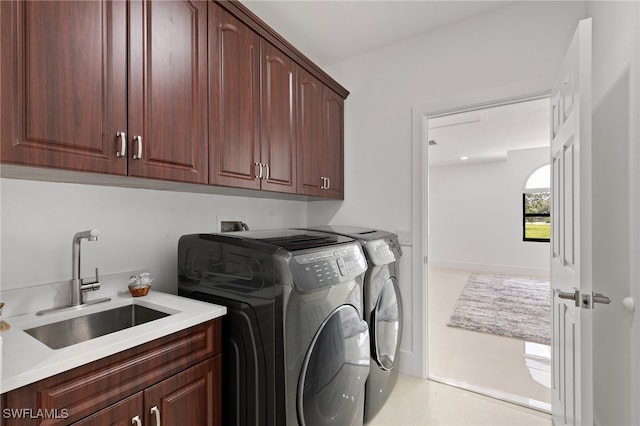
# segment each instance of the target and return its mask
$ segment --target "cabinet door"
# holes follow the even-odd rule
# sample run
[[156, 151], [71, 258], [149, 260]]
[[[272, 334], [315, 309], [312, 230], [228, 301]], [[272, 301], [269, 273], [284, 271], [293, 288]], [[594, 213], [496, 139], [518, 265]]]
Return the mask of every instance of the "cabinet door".
[[143, 424], [144, 402], [142, 391], [137, 393], [106, 408], [84, 419], [72, 424], [72, 426], [127, 426], [136, 425], [135, 419], [137, 418], [140, 423], [137, 424]]
[[221, 356], [218, 355], [161, 382], [145, 390], [144, 395], [147, 424], [161, 424], [167, 426], [212, 426], [221, 424]]
[[139, 1], [130, 1], [129, 92], [129, 175], [188, 182], [206, 183], [208, 179], [207, 172], [208, 141], [207, 128], [207, 1]]
[[324, 182], [322, 178], [321, 171], [324, 135], [323, 86], [317, 79], [301, 68], [299, 68], [298, 99], [299, 110], [298, 121], [298, 172], [297, 179], [298, 194], [319, 195]]
[[2, 33], [0, 59], [2, 63], [2, 76], [0, 85], [1, 113], [1, 162], [107, 173], [124, 174], [126, 161], [116, 158], [118, 139], [115, 133], [126, 130], [127, 121], [126, 100], [126, 4], [122, 2], [97, 2], [75, 1], [53, 2], [1, 2], [0, 3]]
[[296, 172], [296, 103], [296, 65], [291, 59], [269, 43], [262, 40], [262, 130], [261, 161], [268, 166], [268, 174], [262, 182], [262, 189], [283, 192], [296, 192], [295, 176]]
[[343, 152], [344, 138], [344, 99], [325, 86], [324, 91], [324, 101], [326, 117], [325, 138], [323, 145], [323, 158], [322, 175], [328, 178], [327, 184], [320, 194], [322, 196], [340, 199], [344, 199], [344, 186], [343, 182], [344, 168], [344, 156]]
[[210, 184], [259, 189], [258, 168], [255, 163], [260, 163], [260, 39], [257, 34], [216, 4], [210, 3], [209, 15], [210, 31], [209, 45], [211, 106], [209, 129], [211, 141], [210, 164]]

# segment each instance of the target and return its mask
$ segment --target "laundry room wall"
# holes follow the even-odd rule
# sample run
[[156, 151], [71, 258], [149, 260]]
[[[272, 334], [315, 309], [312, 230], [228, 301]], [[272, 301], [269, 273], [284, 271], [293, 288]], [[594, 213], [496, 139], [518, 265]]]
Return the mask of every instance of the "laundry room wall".
[[[547, 91], [579, 20], [585, 16], [585, 2], [516, 2], [485, 14], [385, 48], [326, 67], [326, 71], [351, 91], [345, 105], [345, 203], [313, 203], [308, 213], [309, 225], [328, 223], [366, 226], [394, 231], [412, 229], [412, 106], [491, 91], [497, 88], [519, 87], [524, 84], [533, 91]], [[405, 324], [400, 370], [412, 374], [421, 374], [421, 362], [414, 349], [423, 345], [424, 336], [413, 333], [414, 309], [424, 309], [420, 300], [405, 304]], [[424, 285], [410, 282], [413, 272], [412, 247], [405, 244], [401, 267], [403, 299], [414, 300], [411, 287]], [[513, 92], [513, 96], [530, 94]]]
[[536, 148], [509, 152], [505, 161], [469, 163], [429, 168], [429, 254], [431, 266], [448, 267], [461, 269], [548, 276], [550, 261], [549, 243], [522, 241], [522, 192], [527, 179], [533, 171], [549, 162], [550, 155], [549, 148]]
[[141, 270], [148, 270], [154, 278], [154, 289], [177, 294], [177, 244], [180, 236], [187, 233], [217, 232], [217, 217], [242, 218], [253, 229], [276, 228], [306, 225], [306, 202], [127, 188], [23, 180], [2, 178], [0, 182], [1, 202], [1, 290], [7, 290], [71, 279], [71, 259], [72, 237], [76, 232], [96, 227], [102, 232], [97, 242], [82, 242], [82, 263], [83, 277], [92, 277], [96, 266], [102, 275]]

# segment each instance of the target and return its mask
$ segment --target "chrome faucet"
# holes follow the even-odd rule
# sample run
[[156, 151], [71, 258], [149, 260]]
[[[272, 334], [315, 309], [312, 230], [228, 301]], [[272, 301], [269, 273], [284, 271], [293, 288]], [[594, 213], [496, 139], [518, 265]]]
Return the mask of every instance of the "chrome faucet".
[[58, 307], [37, 312], [37, 315], [40, 315], [69, 308], [74, 309], [88, 304], [92, 304], [109, 301], [111, 298], [103, 298], [84, 302], [83, 293], [87, 291], [94, 291], [100, 289], [100, 284], [98, 272], [98, 268], [95, 269], [95, 281], [87, 282], [80, 278], [81, 272], [81, 240], [86, 239], [89, 241], [97, 241], [100, 234], [99, 230], [94, 228], [89, 230], [76, 233], [73, 238], [72, 249], [72, 277], [70, 281], [70, 302], [67, 306]]
[[95, 269], [95, 281], [85, 283], [83, 279], [80, 278], [81, 270], [81, 243], [82, 239], [86, 239], [89, 241], [97, 241], [100, 234], [99, 230], [94, 228], [90, 230], [76, 233], [73, 238], [72, 251], [72, 278], [70, 282], [71, 286], [71, 291], [70, 306], [74, 307], [84, 304], [83, 295], [83, 291], [98, 290], [100, 287], [98, 268]]

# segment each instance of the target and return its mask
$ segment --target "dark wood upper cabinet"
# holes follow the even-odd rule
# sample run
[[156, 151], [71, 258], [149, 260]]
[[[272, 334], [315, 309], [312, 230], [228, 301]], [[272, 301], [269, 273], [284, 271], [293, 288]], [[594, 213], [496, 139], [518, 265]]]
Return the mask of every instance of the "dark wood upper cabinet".
[[0, 1], [1, 38], [0, 43], [0, 162], [5, 163], [242, 188], [343, 199], [343, 104], [348, 92], [238, 1], [175, 0], [83, 1], [15, 1]]
[[216, 4], [210, 4], [209, 11], [210, 34], [209, 41], [210, 81], [211, 105], [209, 127], [211, 144], [210, 155], [210, 183], [218, 185], [296, 193], [295, 176], [295, 89], [296, 65], [290, 58], [261, 38], [249, 27]]
[[299, 98], [298, 103], [299, 107], [298, 130], [299, 137], [298, 152], [298, 192], [308, 195], [319, 195], [320, 189], [323, 184], [321, 172], [321, 161], [324, 137], [323, 132], [323, 86], [317, 79], [304, 70], [299, 71]]
[[207, 59], [206, 55], [207, 25], [207, 1], [133, 1], [129, 2], [43, 1], [39, 2], [2, 2], [2, 37], [1, 54], [2, 64], [2, 162], [114, 174], [131, 175], [191, 182], [207, 182], [207, 147]]
[[299, 109], [298, 132], [299, 136], [298, 155], [298, 192], [303, 194], [338, 199], [344, 199], [343, 178], [343, 110], [344, 100], [313, 76], [302, 69], [299, 74]]
[[116, 157], [116, 133], [121, 130], [126, 131], [127, 113], [126, 71], [127, 51], [126, 3], [73, 1], [55, 2], [15, 2], [1, 1], [0, 5], [2, 34], [0, 58], [2, 63], [1, 90], [1, 162], [109, 173], [125, 174], [127, 164]]
[[325, 86], [323, 96], [323, 106], [325, 115], [325, 125], [324, 132], [325, 138], [323, 146], [323, 166], [322, 173], [327, 179], [324, 189], [321, 187], [321, 196], [338, 199], [344, 199], [344, 99]]
[[131, 1], [129, 5], [130, 23], [129, 67], [129, 175], [179, 181], [204, 183], [208, 181], [207, 84], [207, 1]]
[[296, 131], [297, 113], [296, 109], [297, 91], [297, 65], [287, 56], [269, 43], [263, 40], [261, 44], [262, 74], [262, 97], [261, 108], [262, 128], [261, 161], [264, 166], [262, 185], [262, 189], [281, 192], [296, 193], [296, 161], [297, 135]]
[[209, 76], [210, 106], [209, 128], [211, 144], [209, 159], [211, 184], [256, 189], [260, 189], [260, 182], [257, 178], [260, 152], [260, 39], [251, 29], [215, 4], [209, 6], [209, 54], [210, 72]]

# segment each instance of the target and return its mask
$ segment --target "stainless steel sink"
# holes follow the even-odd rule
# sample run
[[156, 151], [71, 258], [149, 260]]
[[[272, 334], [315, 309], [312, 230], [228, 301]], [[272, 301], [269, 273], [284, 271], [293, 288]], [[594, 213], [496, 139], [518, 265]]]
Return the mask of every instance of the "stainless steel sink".
[[28, 329], [24, 331], [52, 349], [58, 349], [142, 324], [171, 315], [164, 312], [138, 305], [133, 304], [69, 319]]

